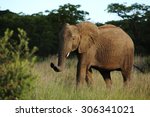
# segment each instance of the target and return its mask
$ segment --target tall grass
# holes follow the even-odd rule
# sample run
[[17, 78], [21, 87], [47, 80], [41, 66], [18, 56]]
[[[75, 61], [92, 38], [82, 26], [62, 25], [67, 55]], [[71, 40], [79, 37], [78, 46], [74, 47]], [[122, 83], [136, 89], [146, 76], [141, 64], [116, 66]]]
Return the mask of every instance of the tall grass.
[[50, 59], [48, 59], [42, 62], [37, 63], [34, 68], [34, 74], [38, 74], [40, 76], [35, 83], [34, 90], [30, 91], [23, 99], [29, 99], [58, 100], [79, 100], [77, 99], [84, 100], [90, 100], [109, 99], [107, 100], [114, 99], [112, 100], [121, 99], [150, 99], [150, 73], [147, 73], [143, 74], [137, 71], [133, 70], [132, 79], [132, 80], [129, 87], [125, 88], [123, 86], [123, 80], [122, 76], [120, 72], [113, 72], [111, 73], [113, 84], [113, 86], [111, 90], [106, 89], [104, 80], [103, 79], [101, 75], [97, 71], [93, 70], [94, 72], [94, 81], [93, 88], [88, 88], [85, 84], [81, 90], [76, 91], [76, 86], [75, 88], [76, 80], [76, 66], [77, 60], [75, 59], [70, 59], [67, 61], [65, 70], [63, 72], [59, 73], [54, 72], [50, 67], [50, 61], [55, 61], [57, 64], [57, 58], [55, 57], [50, 57]]

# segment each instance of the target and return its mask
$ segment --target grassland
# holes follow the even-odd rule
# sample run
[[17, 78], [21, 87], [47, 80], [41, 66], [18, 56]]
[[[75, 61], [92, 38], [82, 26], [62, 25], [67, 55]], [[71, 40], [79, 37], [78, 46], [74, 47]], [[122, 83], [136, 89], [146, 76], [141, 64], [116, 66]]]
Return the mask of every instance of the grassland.
[[[103, 80], [102, 76], [98, 72], [94, 70], [94, 83], [93, 88], [88, 88], [85, 83], [85, 86], [83, 86], [83, 89], [76, 91], [76, 86], [75, 88], [76, 80], [76, 66], [77, 60], [75, 59], [69, 59], [66, 64], [66, 68], [63, 72], [59, 73], [54, 72], [50, 67], [50, 61], [55, 61], [57, 64], [57, 58], [55, 57], [50, 57], [50, 58], [41, 62], [36, 63], [33, 72], [39, 76], [39, 78], [35, 80], [35, 82], [33, 90], [29, 91], [24, 95], [22, 99], [51, 100], [105, 100], [103, 99], [110, 100], [122, 100], [131, 99], [129, 100], [138, 99], [142, 99], [142, 100], [146, 99], [150, 99], [150, 73], [141, 73], [135, 70], [133, 70], [132, 76], [132, 80], [129, 87], [127, 88], [123, 88], [123, 80], [122, 76], [120, 72], [113, 72], [111, 73], [113, 84], [113, 86], [111, 90], [106, 89], [104, 80]], [[136, 58], [135, 62], [137, 62], [141, 61], [141, 59], [137, 57]]]

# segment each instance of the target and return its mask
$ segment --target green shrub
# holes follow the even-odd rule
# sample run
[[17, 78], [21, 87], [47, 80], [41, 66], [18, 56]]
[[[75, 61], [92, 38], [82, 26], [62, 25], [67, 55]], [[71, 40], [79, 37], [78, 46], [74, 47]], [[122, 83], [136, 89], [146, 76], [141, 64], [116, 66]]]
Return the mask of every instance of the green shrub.
[[33, 55], [37, 49], [35, 48], [34, 47], [31, 51], [28, 46], [29, 38], [27, 38], [26, 33], [24, 30], [18, 28], [18, 38], [16, 39], [12, 39], [13, 31], [8, 29], [5, 31], [4, 38], [3, 36], [0, 40], [0, 99], [20, 99], [22, 94], [26, 91], [28, 91], [30, 90], [32, 81], [37, 77], [34, 75], [32, 75], [32, 71], [31, 69], [33, 66], [36, 58]]

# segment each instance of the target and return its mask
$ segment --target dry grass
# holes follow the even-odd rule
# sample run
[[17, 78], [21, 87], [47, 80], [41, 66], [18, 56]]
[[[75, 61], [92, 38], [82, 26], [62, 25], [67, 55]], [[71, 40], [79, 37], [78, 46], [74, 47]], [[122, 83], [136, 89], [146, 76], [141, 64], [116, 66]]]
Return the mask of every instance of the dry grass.
[[94, 84], [92, 89], [87, 87], [88, 86], [83, 86], [83, 89], [77, 91], [75, 90], [76, 78], [75, 80], [76, 74], [76, 63], [77, 63], [76, 59], [71, 59], [67, 61], [66, 68], [63, 72], [59, 73], [54, 72], [50, 67], [50, 61], [54, 61], [57, 62], [57, 58], [55, 57], [51, 57], [51, 58], [44, 61], [36, 64], [34, 69], [34, 73], [39, 75], [39, 79], [37, 79], [35, 83], [34, 90], [30, 91], [23, 99], [35, 99], [52, 100], [63, 99], [76, 100], [80, 99], [85, 100], [83, 99], [89, 100], [110, 99], [114, 100], [119, 99], [150, 99], [150, 73], [146, 73], [144, 74], [140, 73], [137, 71], [133, 70], [132, 79], [132, 80], [129, 87], [127, 88], [123, 88], [123, 79], [120, 72], [113, 72], [111, 73], [113, 84], [113, 86], [111, 90], [107, 90], [105, 87], [105, 83], [102, 77], [98, 72], [94, 70]]

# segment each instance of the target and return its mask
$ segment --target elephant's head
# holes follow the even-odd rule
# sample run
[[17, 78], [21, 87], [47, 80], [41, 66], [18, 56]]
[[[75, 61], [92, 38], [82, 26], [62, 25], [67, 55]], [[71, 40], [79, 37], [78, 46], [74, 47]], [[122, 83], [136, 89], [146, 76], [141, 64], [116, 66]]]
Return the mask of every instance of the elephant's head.
[[94, 40], [98, 37], [98, 28], [95, 24], [88, 22], [83, 22], [76, 25], [73, 25], [65, 24], [59, 35], [59, 44], [58, 61], [58, 66], [57, 66], [52, 63], [51, 62], [51, 67], [57, 72], [58, 72], [62, 71], [65, 65], [65, 61], [68, 56], [69, 56], [70, 52], [71, 52], [78, 49], [79, 54], [80, 53], [83, 53], [87, 51], [88, 51], [89, 48], [94, 44]]

